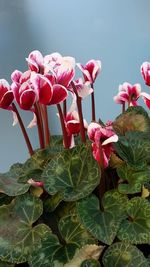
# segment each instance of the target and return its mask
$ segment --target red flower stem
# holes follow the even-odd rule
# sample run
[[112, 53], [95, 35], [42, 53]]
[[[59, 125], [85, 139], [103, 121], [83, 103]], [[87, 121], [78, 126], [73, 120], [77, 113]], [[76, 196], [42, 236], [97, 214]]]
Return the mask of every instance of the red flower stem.
[[59, 105], [61, 104], [57, 104], [57, 108], [59, 113], [61, 125], [63, 135], [64, 145], [65, 148], [69, 148], [68, 140], [67, 131], [65, 125], [64, 117], [61, 106]]
[[122, 113], [126, 112], [125, 111], [125, 103], [123, 103], [122, 106]]
[[41, 108], [42, 115], [43, 119], [44, 128], [45, 136], [45, 140], [46, 146], [49, 146], [50, 144], [50, 134], [49, 125], [48, 118], [47, 107], [46, 105], [42, 105]]
[[72, 80], [71, 85], [72, 87], [75, 94], [76, 94], [77, 100], [77, 105], [79, 117], [80, 123], [80, 133], [81, 139], [83, 143], [86, 143], [86, 138], [84, 124], [83, 118], [82, 105], [82, 98], [78, 96], [78, 95], [75, 84], [74, 84]]
[[105, 186], [106, 182], [104, 169], [104, 158], [103, 154], [102, 147], [101, 143], [99, 141], [99, 147], [100, 159], [99, 163], [101, 170], [101, 177], [99, 187], [99, 198], [101, 210], [104, 211], [104, 210], [103, 206], [102, 201], [105, 191]]
[[67, 103], [66, 98], [63, 102], [63, 112], [65, 118], [67, 114]]
[[95, 108], [95, 101], [94, 90], [94, 86], [92, 82], [91, 86], [93, 90], [92, 95], [91, 93], [91, 97], [92, 111], [92, 121], [96, 121]]
[[36, 102], [34, 106], [35, 108], [35, 113], [37, 118], [37, 122], [38, 132], [39, 138], [40, 148], [43, 149], [45, 148], [44, 136], [43, 125], [41, 114], [40, 108], [38, 104]]
[[16, 113], [18, 121], [24, 137], [26, 144], [30, 155], [31, 157], [34, 153], [32, 146], [27, 133], [22, 120], [15, 104], [13, 103], [12, 102], [13, 111]]

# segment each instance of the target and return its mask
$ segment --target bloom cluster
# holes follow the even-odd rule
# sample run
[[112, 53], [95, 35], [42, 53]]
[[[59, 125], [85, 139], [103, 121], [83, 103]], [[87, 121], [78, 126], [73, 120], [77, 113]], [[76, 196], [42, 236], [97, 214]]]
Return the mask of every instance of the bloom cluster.
[[[56, 105], [58, 110], [58, 114], [61, 123], [63, 138], [63, 142], [65, 149], [71, 149], [75, 144], [73, 136], [80, 135], [82, 143], [86, 143], [87, 135], [92, 142], [92, 148], [93, 156], [102, 167], [107, 167], [109, 162], [110, 157], [113, 150], [112, 142], [117, 142], [118, 138], [114, 131], [113, 132], [111, 121], [105, 125], [102, 125], [96, 121], [94, 93], [94, 83], [98, 75], [101, 71], [101, 62], [98, 60], [90, 60], [84, 65], [76, 62], [74, 57], [65, 57], [56, 52], [49, 55], [43, 56], [40, 51], [35, 50], [30, 53], [26, 60], [29, 68], [24, 72], [16, 70], [11, 74], [11, 85], [5, 79], [0, 79], [0, 108], [6, 109], [12, 111], [15, 119], [14, 125], [18, 121], [22, 130], [30, 155], [34, 155], [34, 152], [27, 133], [19, 113], [17, 106], [22, 109], [33, 112], [34, 116], [28, 127], [32, 127], [37, 125], [39, 138], [40, 148], [43, 149], [50, 145], [50, 129], [48, 117], [47, 106], [52, 105]], [[90, 94], [91, 96], [91, 122], [89, 125], [83, 117], [82, 104], [83, 99]], [[126, 101], [127, 95], [131, 93], [125, 91], [128, 86], [124, 86], [124, 88], [116, 99], [120, 103]], [[76, 79], [75, 66], [82, 72], [82, 76]], [[68, 108], [67, 102], [69, 95], [72, 99], [72, 105]], [[135, 86], [130, 90], [136, 95], [137, 91], [137, 87]], [[129, 97], [132, 104], [134, 104], [133, 97]]]
[[[139, 84], [138, 83], [133, 85], [127, 82], [126, 82], [121, 85], [119, 85], [119, 90], [118, 94], [114, 97], [114, 101], [117, 103], [122, 105], [123, 109], [124, 112], [125, 110], [125, 105], [127, 102], [128, 107], [131, 106], [137, 106], [138, 104], [138, 100], [141, 96], [142, 98], [149, 109], [150, 109], [150, 94], [141, 91], [141, 85]], [[148, 62], [144, 62], [141, 66], [141, 74], [144, 80], [146, 85], [150, 86], [150, 63]]]

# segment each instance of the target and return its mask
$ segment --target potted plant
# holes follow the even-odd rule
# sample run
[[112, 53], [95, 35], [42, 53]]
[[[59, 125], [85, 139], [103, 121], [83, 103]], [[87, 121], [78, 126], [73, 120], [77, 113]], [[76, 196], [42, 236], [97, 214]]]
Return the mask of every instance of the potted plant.
[[[24, 266], [35, 267], [114, 267], [137, 266], [148, 267], [150, 261], [149, 257], [150, 231], [150, 200], [149, 196], [150, 184], [150, 119], [146, 110], [138, 104], [138, 100], [141, 96], [149, 109], [150, 105], [150, 97], [148, 93], [142, 92], [139, 84], [132, 85], [126, 82], [120, 85], [118, 94], [114, 98], [115, 102], [122, 106], [122, 112], [115, 120], [104, 123], [95, 115], [94, 82], [101, 69], [101, 63], [97, 60], [91, 60], [85, 65], [75, 63], [75, 59], [71, 57], [64, 57], [57, 53], [50, 54], [44, 57], [39, 51], [32, 51], [27, 58], [28, 70], [23, 73], [15, 69], [11, 76], [11, 85], [4, 79], [0, 79], [0, 107], [13, 112], [14, 124], [19, 123], [22, 132], [30, 155], [29, 159], [24, 163], [15, 163], [8, 172], [0, 174], [0, 267]], [[33, 118], [28, 127], [37, 126], [39, 142], [39, 148], [34, 150], [19, 112], [19, 108], [33, 112]], [[47, 109], [49, 105], [56, 105], [62, 130], [62, 136], [51, 136]], [[89, 125], [84, 118], [82, 103], [87, 95], [91, 97], [91, 121]], [[150, 86], [150, 63], [144, 62], [141, 68], [141, 72], [146, 84]], [[82, 71], [83, 78], [75, 78], [75, 65]]]

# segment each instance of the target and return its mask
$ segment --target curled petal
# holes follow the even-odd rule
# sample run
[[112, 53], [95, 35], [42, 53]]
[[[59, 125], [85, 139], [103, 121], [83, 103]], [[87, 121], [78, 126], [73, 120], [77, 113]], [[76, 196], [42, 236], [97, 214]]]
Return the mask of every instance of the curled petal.
[[9, 92], [6, 92], [3, 96], [0, 101], [0, 107], [4, 109], [7, 109], [11, 104], [14, 98], [13, 92], [11, 91], [7, 91]]
[[34, 114], [33, 117], [33, 118], [27, 127], [28, 128], [32, 128], [37, 125], [37, 118], [35, 113], [32, 114]]
[[69, 70], [61, 67], [59, 68], [57, 68], [56, 73], [56, 77], [57, 83], [62, 85], [67, 88], [72, 80], [73, 80], [75, 73], [74, 69]]
[[88, 136], [91, 141], [95, 141], [95, 133], [97, 129], [101, 129], [101, 126], [97, 123], [93, 122], [89, 124], [87, 132]]
[[18, 122], [18, 118], [16, 114], [16, 112], [12, 111], [13, 117], [13, 122], [12, 126], [15, 126]]
[[78, 134], [80, 131], [80, 122], [75, 120], [71, 120], [67, 122], [66, 125], [68, 130], [70, 134]]
[[42, 54], [41, 55], [40, 51], [36, 50], [34, 51], [32, 51], [29, 55], [27, 59], [26, 57], [26, 59], [28, 63], [28, 65], [31, 71], [39, 72], [42, 67], [43, 69], [43, 62], [44, 60]]
[[25, 110], [30, 110], [36, 101], [36, 96], [35, 92], [31, 89], [30, 89], [23, 91], [20, 97], [20, 107]]
[[31, 75], [31, 71], [29, 70], [27, 71], [26, 71], [23, 73], [22, 74], [20, 78], [20, 82], [21, 84], [29, 80]]
[[18, 104], [20, 104], [20, 98], [19, 93], [20, 85], [17, 83], [13, 82], [11, 85], [11, 88], [13, 92], [14, 96], [15, 99]]
[[51, 105], [56, 104], [57, 104], [63, 101], [67, 98], [68, 94], [68, 91], [67, 90], [64, 86], [57, 84], [56, 83], [53, 87], [53, 95], [51, 100], [49, 104]]
[[148, 94], [144, 92], [142, 92], [141, 95], [145, 103], [150, 110], [150, 94]]
[[32, 76], [31, 80], [34, 87], [37, 93], [39, 98], [39, 102], [42, 104], [48, 105], [50, 102], [52, 98], [53, 92], [53, 88], [51, 82], [45, 77], [39, 74], [34, 74], [36, 75]]
[[146, 84], [146, 85], [150, 86], [150, 63], [148, 62], [144, 62], [141, 66], [141, 73], [144, 80]]
[[11, 75], [11, 80], [14, 82], [19, 83], [20, 81], [20, 77], [22, 76], [22, 72], [18, 70], [15, 70]]
[[102, 144], [102, 146], [106, 145], [110, 143], [117, 142], [118, 140], [118, 136], [116, 134], [112, 136], [105, 140]]

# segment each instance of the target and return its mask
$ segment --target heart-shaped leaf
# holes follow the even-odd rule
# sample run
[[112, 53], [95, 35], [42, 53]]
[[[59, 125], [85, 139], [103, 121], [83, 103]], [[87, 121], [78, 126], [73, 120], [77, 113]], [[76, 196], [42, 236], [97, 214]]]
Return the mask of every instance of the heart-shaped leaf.
[[29, 259], [29, 263], [31, 267], [50, 267], [54, 265], [55, 266], [64, 266], [64, 264], [70, 261], [73, 257], [77, 248], [79, 248], [83, 245], [90, 243], [94, 243], [95, 239], [91, 236], [91, 234], [87, 232], [79, 222], [76, 215], [70, 215], [72, 216], [67, 216], [61, 219], [58, 226], [59, 226], [60, 233], [62, 238], [60, 239], [64, 240], [61, 245], [56, 235], [51, 234], [47, 234], [40, 244], [37, 246], [32, 254]]
[[141, 106], [137, 106], [135, 107], [129, 107], [123, 114], [119, 115], [113, 123], [113, 127], [117, 134], [123, 135], [128, 131], [140, 131], [145, 132], [150, 131], [150, 119], [147, 112]]
[[32, 224], [39, 218], [43, 211], [42, 207], [42, 203], [40, 199], [30, 195], [26, 194], [27, 195], [20, 196], [15, 199], [8, 205], [4, 205], [0, 207], [0, 260], [15, 263], [25, 262], [32, 250], [36, 242], [39, 242], [41, 237], [44, 233], [49, 231], [49, 229], [46, 225], [42, 224], [32, 227]]
[[78, 202], [77, 205], [78, 214], [81, 221], [88, 231], [96, 238], [102, 242], [107, 244], [110, 245], [113, 241], [116, 235], [119, 228], [121, 222], [125, 215], [124, 209], [127, 202], [127, 198], [116, 191], [109, 191], [105, 193], [103, 200], [103, 205], [104, 211], [101, 211], [99, 205], [99, 201], [97, 197], [93, 195], [89, 197]]
[[49, 162], [47, 166], [44, 170], [42, 177], [44, 184], [45, 190], [51, 195], [53, 195], [60, 191], [63, 200], [68, 201], [74, 201], [78, 199], [82, 198], [90, 194], [95, 188], [98, 184], [100, 179], [100, 170], [96, 161], [95, 161], [91, 152], [91, 145], [84, 146], [84, 145], [80, 146], [80, 145], [72, 149], [66, 150], [59, 154]]
[[143, 169], [136, 170], [132, 168], [128, 165], [126, 164], [122, 164], [117, 170], [118, 175], [122, 181], [123, 182], [119, 183], [118, 189], [120, 193], [127, 194], [132, 194], [141, 192], [142, 186], [147, 182], [150, 180], [150, 167], [148, 167], [148, 166]]
[[111, 267], [109, 266], [121, 267], [125, 266], [132, 267], [149, 267], [149, 265], [146, 259], [141, 251], [135, 246], [131, 245], [127, 243], [119, 242], [112, 244], [106, 251], [104, 254], [103, 259], [103, 261], [104, 267]]
[[125, 162], [132, 167], [137, 169], [141, 169], [145, 168], [145, 167], [150, 160], [150, 133], [136, 132], [131, 131], [125, 133], [125, 136], [121, 136], [119, 137], [119, 141], [114, 144], [116, 150], [119, 155]]
[[30, 186], [31, 185], [20, 183], [18, 181], [18, 177], [23, 174], [23, 165], [19, 163], [15, 164], [10, 168], [9, 172], [2, 174], [0, 174], [0, 192], [5, 194], [9, 196], [14, 196], [21, 195], [27, 192]]
[[128, 217], [127, 219], [123, 220], [121, 224], [117, 235], [120, 240], [134, 244], [143, 244], [150, 243], [150, 202], [144, 198], [140, 197], [135, 197], [130, 200], [126, 206], [126, 210]]

